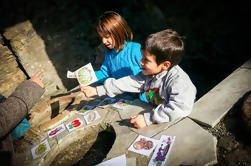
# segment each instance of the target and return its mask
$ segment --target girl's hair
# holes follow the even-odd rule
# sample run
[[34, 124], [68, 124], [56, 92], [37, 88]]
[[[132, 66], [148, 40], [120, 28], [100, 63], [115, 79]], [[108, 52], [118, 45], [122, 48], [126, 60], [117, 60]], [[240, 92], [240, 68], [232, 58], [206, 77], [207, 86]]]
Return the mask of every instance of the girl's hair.
[[104, 14], [99, 17], [96, 29], [97, 34], [101, 37], [108, 35], [110, 35], [114, 38], [115, 42], [116, 51], [118, 51], [122, 50], [124, 45], [124, 41], [130, 41], [133, 39], [133, 35], [130, 28], [127, 23], [118, 13], [111, 11], [106, 11]]
[[180, 63], [183, 57], [184, 51], [184, 44], [182, 38], [177, 32], [170, 29], [168, 29], [149, 35], [147, 38], [145, 42], [142, 46], [142, 50], [143, 49], [156, 56], [156, 61], [158, 65], [163, 62], [166, 61], [172, 62], [171, 63], [171, 67], [172, 67]]

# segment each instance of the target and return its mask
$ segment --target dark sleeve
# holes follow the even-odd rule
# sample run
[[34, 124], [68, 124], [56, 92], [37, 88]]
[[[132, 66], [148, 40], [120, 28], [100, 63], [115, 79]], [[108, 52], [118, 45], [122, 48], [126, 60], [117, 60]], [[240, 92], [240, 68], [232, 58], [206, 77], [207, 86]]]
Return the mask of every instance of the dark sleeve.
[[32, 108], [42, 95], [43, 94], [45, 90], [42, 88], [37, 84], [29, 80], [25, 80], [27, 81], [22, 82], [10, 96], [4, 102], [0, 103], [0, 138], [4, 137], [7, 134], [14, 128], [15, 128], [20, 121], [27, 115], [28, 111]]

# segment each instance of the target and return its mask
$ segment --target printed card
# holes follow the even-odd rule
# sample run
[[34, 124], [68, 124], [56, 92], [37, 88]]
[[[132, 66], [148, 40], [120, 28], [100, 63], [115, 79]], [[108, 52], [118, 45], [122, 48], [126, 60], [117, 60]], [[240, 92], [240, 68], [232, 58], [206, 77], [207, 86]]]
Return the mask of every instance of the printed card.
[[149, 162], [148, 166], [156, 166], [156, 165], [160, 166], [164, 166], [173, 145], [175, 138], [175, 136], [170, 136], [162, 135], [158, 144], [155, 151], [154, 152], [150, 161]]
[[76, 75], [78, 81], [80, 85], [86, 86], [97, 81], [97, 78], [94, 71], [92, 66], [91, 63], [88, 63], [88, 64], [82, 67], [74, 72]]
[[97, 106], [98, 107], [103, 108], [107, 108], [105, 107], [109, 106], [109, 104], [114, 103], [112, 102], [116, 101], [116, 99], [110, 98], [106, 98], [100, 102]]
[[62, 132], [66, 129], [64, 124], [62, 124], [53, 129], [48, 132], [49, 139], [50, 138], [51, 138], [57, 135]]
[[67, 72], [67, 78], [76, 78], [76, 76], [74, 72], [68, 71]]
[[132, 101], [127, 100], [123, 99], [120, 99], [118, 102], [113, 105], [113, 107], [120, 109], [125, 110], [127, 106], [128, 108], [129, 104], [132, 104]]
[[50, 148], [50, 147], [47, 139], [45, 140], [31, 149], [32, 155], [34, 160], [35, 159], [40, 157], [51, 149]]
[[99, 164], [95, 165], [98, 166], [126, 166], [126, 157], [124, 153], [123, 155], [119, 156], [103, 162]]
[[86, 115], [84, 117], [87, 124], [93, 123], [95, 121], [100, 118], [100, 116], [97, 111], [92, 111], [90, 112]]
[[66, 125], [66, 126], [69, 131], [70, 132], [80, 127], [84, 124], [82, 120], [79, 118], [78, 118], [74, 120]]
[[79, 110], [78, 111], [79, 114], [85, 115], [91, 110], [95, 108], [95, 106], [86, 105], [84, 106]]
[[131, 151], [147, 156], [149, 156], [153, 150], [154, 150], [157, 145], [159, 141], [160, 140], [158, 140], [151, 138], [140, 135], [139, 135], [136, 140], [132, 143], [128, 150]]

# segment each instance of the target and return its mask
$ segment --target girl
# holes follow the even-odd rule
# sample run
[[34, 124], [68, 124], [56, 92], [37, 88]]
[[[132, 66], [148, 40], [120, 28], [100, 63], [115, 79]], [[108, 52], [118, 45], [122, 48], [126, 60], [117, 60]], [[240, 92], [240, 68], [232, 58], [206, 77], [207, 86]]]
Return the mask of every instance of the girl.
[[118, 13], [111, 11], [107, 11], [99, 17], [98, 22], [96, 27], [96, 31], [99, 37], [101, 38], [102, 42], [107, 49], [104, 53], [104, 61], [102, 65], [98, 71], [94, 71], [98, 79], [98, 83], [103, 83], [107, 78], [112, 77], [117, 79], [129, 75], [135, 75], [142, 71], [139, 63], [142, 58], [141, 49], [141, 45], [138, 43], [132, 42], [133, 36], [130, 28], [127, 23]]

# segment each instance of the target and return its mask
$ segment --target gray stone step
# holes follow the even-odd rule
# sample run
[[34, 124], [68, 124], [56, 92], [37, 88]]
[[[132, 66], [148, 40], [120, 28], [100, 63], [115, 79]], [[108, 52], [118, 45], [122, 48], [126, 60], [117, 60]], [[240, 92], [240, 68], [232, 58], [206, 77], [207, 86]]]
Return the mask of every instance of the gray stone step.
[[248, 61], [239, 68], [237, 69], [226, 78], [222, 81], [216, 86], [197, 101], [194, 106], [193, 110], [189, 117], [202, 124], [213, 127], [222, 119], [233, 106], [247, 91], [251, 90], [251, 59]]

